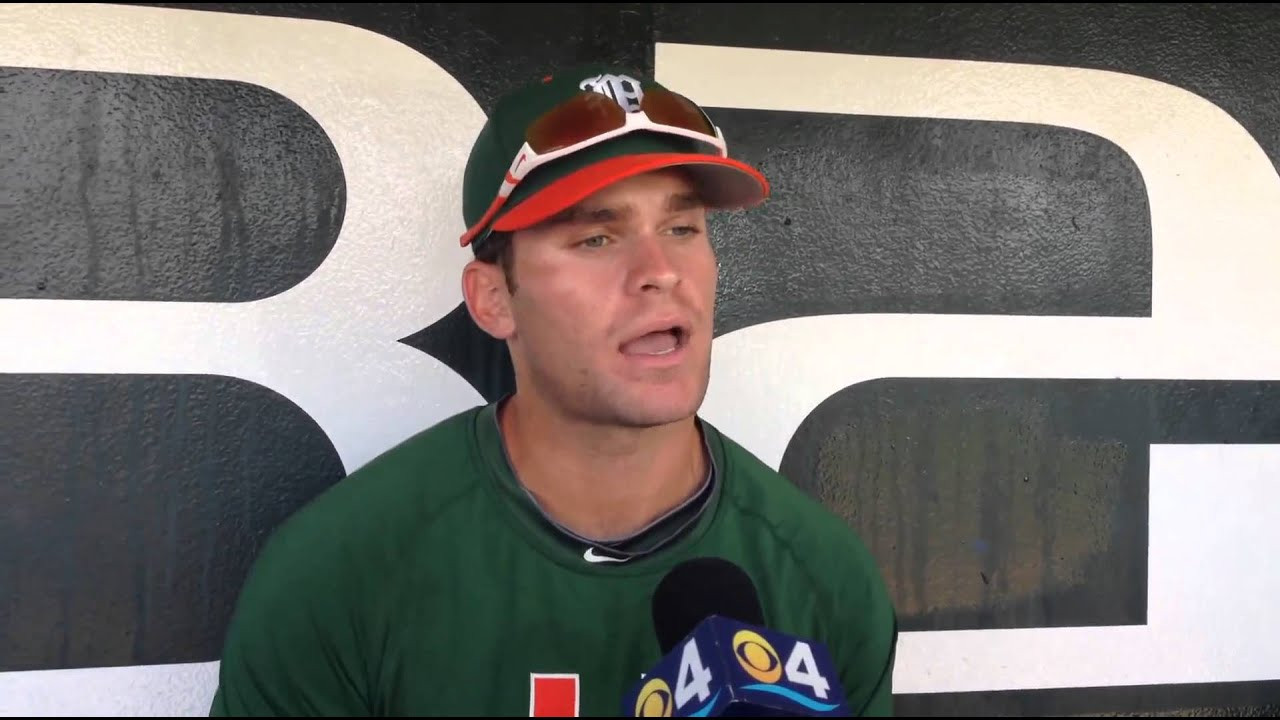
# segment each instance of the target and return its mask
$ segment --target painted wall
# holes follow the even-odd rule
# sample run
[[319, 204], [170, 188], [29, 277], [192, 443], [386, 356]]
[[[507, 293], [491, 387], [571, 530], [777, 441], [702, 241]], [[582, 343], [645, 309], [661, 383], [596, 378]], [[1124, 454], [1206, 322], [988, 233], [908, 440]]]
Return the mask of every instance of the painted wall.
[[866, 537], [886, 573], [904, 622], [895, 681], [899, 714], [1224, 714], [1280, 711], [1280, 560], [1280, 175], [1280, 12], [1260, 6], [823, 6], [660, 4], [536, 5], [244, 4], [207, 7], [0, 5], [0, 714], [204, 714], [224, 628], [245, 572], [268, 532], [307, 499], [408, 434], [509, 387], [507, 358], [471, 326], [459, 301], [460, 178], [470, 141], [498, 93], [517, 78], [579, 60], [608, 59], [647, 68], [709, 107], [737, 153], [769, 174], [777, 192], [767, 208], [714, 222], [723, 276], [708, 417], [843, 516]]

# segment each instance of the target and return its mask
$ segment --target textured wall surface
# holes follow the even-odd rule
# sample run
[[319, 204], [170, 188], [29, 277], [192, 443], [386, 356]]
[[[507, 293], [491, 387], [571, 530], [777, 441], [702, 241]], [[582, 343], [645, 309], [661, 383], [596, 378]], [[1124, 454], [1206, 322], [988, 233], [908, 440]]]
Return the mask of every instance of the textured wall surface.
[[763, 168], [775, 195], [762, 209], [713, 220], [722, 265], [715, 366], [705, 415], [859, 529], [888, 577], [904, 628], [896, 676], [898, 714], [1257, 714], [1280, 711], [1280, 646], [1269, 598], [1280, 592], [1280, 523], [1280, 243], [1280, 12], [1270, 6], [525, 4], [270, 4], [6, 6], [0, 19], [0, 713], [204, 714], [224, 628], [244, 575], [267, 533], [309, 498], [411, 432], [511, 387], [507, 356], [469, 323], [458, 292], [461, 169], [472, 137], [500, 91], [529, 74], [597, 58], [646, 69], [708, 106], [736, 155]]

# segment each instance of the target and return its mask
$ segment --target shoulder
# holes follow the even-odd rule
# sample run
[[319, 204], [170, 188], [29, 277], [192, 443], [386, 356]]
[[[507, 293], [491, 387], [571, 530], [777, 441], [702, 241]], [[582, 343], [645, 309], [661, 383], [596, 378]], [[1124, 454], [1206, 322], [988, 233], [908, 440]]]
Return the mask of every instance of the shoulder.
[[256, 604], [317, 592], [352, 605], [363, 601], [357, 589], [366, 585], [364, 580], [397, 576], [386, 571], [413, 549], [420, 534], [428, 531], [458, 503], [473, 495], [479, 483], [471, 430], [482, 408], [472, 408], [450, 417], [392, 446], [297, 509], [270, 533], [254, 560], [240, 600], [243, 613]]
[[[754, 545], [749, 554], [764, 561], [761, 570], [773, 579], [763, 591], [775, 607], [798, 605], [810, 610], [797, 614], [818, 624], [810, 630], [826, 640], [840, 669], [850, 707], [856, 714], [879, 715], [892, 714], [892, 677], [897, 636], [897, 616], [879, 562], [851, 524], [730, 438], [713, 430], [715, 441], [720, 444], [727, 478], [724, 500], [741, 519], [746, 535]], [[799, 625], [791, 629], [800, 632], [810, 631]]]
[[379, 652], [376, 640], [390, 619], [402, 587], [403, 558], [420, 546], [421, 533], [430, 532], [480, 485], [474, 429], [484, 407], [462, 411], [394, 445], [305, 504], [274, 528], [251, 563], [226, 632], [215, 710], [220, 714], [358, 714], [368, 710], [369, 689], [365, 684], [370, 669], [364, 664]]
[[417, 527], [475, 488], [479, 467], [475, 458], [474, 425], [484, 407], [472, 407], [416, 433], [377, 455], [301, 507], [274, 532], [275, 543], [291, 547], [299, 538], [314, 547], [316, 542], [357, 542], [366, 537], [386, 537], [388, 531], [405, 527]]
[[[772, 536], [774, 541], [789, 548], [798, 563], [811, 566], [826, 578], [880, 576], [877, 562], [859, 534], [846, 520], [732, 439], [713, 428], [714, 436], [723, 449], [723, 459], [728, 476], [726, 498], [738, 512], [752, 519]], [[841, 568], [847, 572], [831, 573]], [[830, 561], [839, 559], [833, 568]]]
[[421, 533], [479, 485], [472, 429], [481, 409], [477, 407], [449, 418], [393, 446], [298, 509], [272, 532], [251, 564], [226, 632], [213, 714], [365, 714], [373, 707], [370, 663], [380, 651], [377, 639], [388, 624], [404, 572], [399, 561], [414, 549]]

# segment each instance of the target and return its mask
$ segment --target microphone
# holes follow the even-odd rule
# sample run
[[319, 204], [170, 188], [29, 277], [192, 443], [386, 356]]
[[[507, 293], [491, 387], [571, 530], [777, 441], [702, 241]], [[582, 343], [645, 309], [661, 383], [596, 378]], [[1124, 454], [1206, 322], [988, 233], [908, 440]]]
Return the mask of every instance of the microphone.
[[653, 595], [652, 610], [655, 632], [664, 657], [629, 690], [622, 703], [622, 716], [711, 717], [846, 717], [850, 715], [836, 668], [825, 646], [810, 639], [796, 637], [766, 628], [755, 584], [743, 569], [725, 559], [705, 557], [683, 561], [660, 580]]

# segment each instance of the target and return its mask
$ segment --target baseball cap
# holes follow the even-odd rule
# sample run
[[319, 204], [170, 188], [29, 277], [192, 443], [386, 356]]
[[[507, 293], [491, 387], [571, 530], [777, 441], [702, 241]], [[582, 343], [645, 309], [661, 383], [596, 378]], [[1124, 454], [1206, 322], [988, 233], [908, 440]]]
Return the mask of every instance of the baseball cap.
[[[615, 181], [653, 170], [681, 165], [687, 170], [704, 201], [711, 209], [740, 209], [759, 204], [769, 196], [769, 183], [759, 170], [730, 156], [722, 134], [698, 105], [645, 75], [626, 68], [597, 63], [581, 65], [531, 79], [500, 98], [474, 142], [463, 176], [463, 217], [468, 231], [460, 239], [463, 246], [483, 240], [492, 231], [513, 231], [530, 227], [554, 216]], [[556, 151], [550, 159], [538, 157]], [[510, 193], [499, 200], [502, 190]]]

